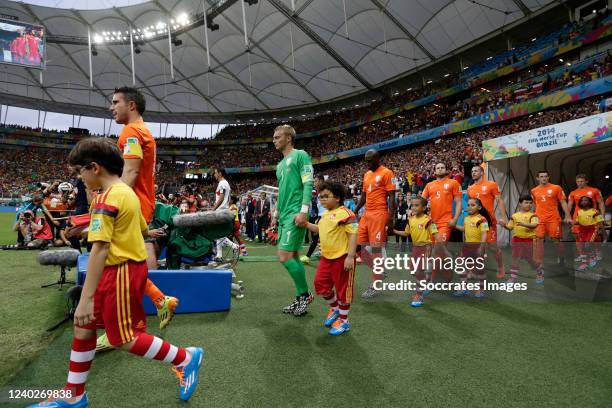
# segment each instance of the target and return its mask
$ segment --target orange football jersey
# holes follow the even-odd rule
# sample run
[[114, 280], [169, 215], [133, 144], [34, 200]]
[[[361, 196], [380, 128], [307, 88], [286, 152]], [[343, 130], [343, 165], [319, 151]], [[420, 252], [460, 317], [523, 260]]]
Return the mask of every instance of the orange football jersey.
[[573, 203], [573, 207], [574, 221], [576, 218], [579, 207], [578, 206], [580, 198], [584, 196], [590, 197], [593, 201], [594, 208], [599, 210], [598, 201], [602, 199], [602, 196], [600, 190], [596, 188], [588, 186], [584, 188], [579, 188], [572, 191], [570, 193], [568, 196], [568, 202]]
[[363, 190], [366, 194], [365, 211], [388, 211], [387, 194], [388, 192], [396, 190], [396, 187], [393, 180], [394, 176], [393, 172], [389, 169], [381, 165], [377, 170], [373, 172], [370, 170], [364, 174], [363, 183]]
[[143, 121], [127, 124], [122, 130], [118, 140], [118, 146], [122, 150], [124, 159], [140, 159], [142, 160], [138, 177], [133, 188], [140, 201], [142, 213], [147, 223], [151, 222], [153, 217], [155, 206], [155, 188], [156, 144], [152, 135]]
[[438, 227], [442, 224], [446, 224], [453, 219], [453, 215], [452, 210], [454, 198], [462, 196], [460, 185], [456, 180], [447, 177], [443, 179], [432, 181], [425, 186], [422, 196], [430, 199], [431, 218]]
[[534, 187], [531, 191], [532, 198], [536, 208], [535, 212], [539, 219], [540, 223], [559, 221], [561, 221], [561, 217], [558, 210], [558, 207], [560, 200], [565, 200], [565, 195], [562, 189], [559, 185], [548, 183], [547, 185]]
[[494, 209], [495, 198], [501, 194], [497, 183], [493, 181], [481, 181], [481, 182], [470, 185], [467, 190], [468, 196], [470, 198], [477, 198], [481, 201], [483, 206], [489, 213], [491, 217], [492, 221], [496, 219]]

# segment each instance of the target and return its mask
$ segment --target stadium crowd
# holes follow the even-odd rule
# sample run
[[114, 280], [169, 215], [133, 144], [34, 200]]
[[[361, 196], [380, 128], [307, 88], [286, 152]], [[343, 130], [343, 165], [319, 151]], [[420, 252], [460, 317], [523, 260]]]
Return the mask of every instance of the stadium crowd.
[[[393, 91], [388, 95], [349, 109], [344, 108], [333, 111], [319, 112], [310, 116], [290, 117], [288, 122], [302, 133], [326, 129], [346, 122], [364, 119], [367, 115], [402, 105], [443, 91], [453, 86], [479, 81], [478, 74], [513, 64], [532, 55], [536, 52], [551, 46], [558, 46], [599, 27], [600, 24], [608, 24], [610, 19], [609, 12], [600, 12], [593, 18], [567, 24], [559, 30], [527, 43], [515, 46], [513, 49], [488, 58], [480, 63], [465, 68], [462, 73], [451, 73], [435, 82], [429, 81], [418, 88], [409, 88], [405, 91]], [[448, 118], [456, 120], [505, 104], [519, 101], [559, 87], [555, 80], [548, 78], [542, 80], [538, 77], [553, 68], [576, 59], [578, 54], [570, 54], [561, 59], [551, 61], [517, 73], [515, 78], [504, 78], [499, 84], [515, 83], [531, 79], [537, 80], [527, 84], [523, 92], [500, 92], [496, 95], [497, 83], [487, 84], [487, 88], [474, 88], [472, 97], [477, 97], [480, 91], [484, 91], [485, 101], [480, 98], [476, 104], [467, 101]], [[269, 138], [277, 123], [250, 124], [226, 126], [214, 136], [219, 140]], [[47, 139], [55, 143], [63, 143], [67, 138], [71, 144], [83, 136], [73, 134], [67, 131], [38, 129], [19, 125], [8, 125], [12, 128], [20, 130], [17, 134], [21, 137], [36, 136], [44, 132]], [[573, 74], [569, 68], [563, 76], [563, 86], [569, 86], [590, 78], [595, 79], [595, 71], [599, 77], [610, 73], [609, 56], [605, 62], [606, 69], [601, 70], [601, 66], [589, 67], [583, 75]], [[162, 138], [166, 142], [177, 144], [194, 144], [201, 145], [202, 139], [195, 137], [171, 136]], [[6, 137], [0, 131], [0, 137]], [[116, 138], [116, 134], [107, 136]]]
[[[337, 132], [297, 140], [296, 147], [307, 151], [313, 159], [367, 145], [400, 137], [516, 104], [544, 94], [607, 76], [612, 74], [612, 53], [605, 52], [584, 58], [579, 49], [558, 58], [551, 59], [467, 90], [460, 91], [431, 103]], [[382, 152], [382, 162], [395, 172], [401, 192], [417, 194], [434, 178], [431, 163], [442, 162], [450, 165], [451, 176], [465, 188], [469, 185], [471, 168], [482, 163], [481, 141], [597, 113], [603, 105], [600, 98], [591, 98], [581, 102], [452, 135], [442, 137], [398, 150]], [[79, 183], [70, 172], [63, 161], [65, 150], [28, 146], [27, 142], [42, 142], [66, 145], [66, 149], [85, 136], [68, 132], [4, 124], [0, 129], [0, 140], [9, 142], [0, 157], [0, 197], [18, 199], [24, 196], [40, 199], [53, 215], [64, 215], [75, 209]], [[156, 172], [158, 201], [178, 206], [184, 211], [196, 211], [209, 208], [214, 201], [215, 180], [208, 173], [190, 180], [184, 177], [187, 172], [212, 167], [256, 167], [276, 164], [280, 158], [270, 142], [233, 145], [211, 145], [199, 138], [158, 138], [158, 158]], [[544, 48], [542, 44], [560, 44], [597, 26], [591, 23], [569, 25], [543, 39], [541, 43], [517, 47], [514, 53], [503, 53], [504, 58], [495, 58], [459, 75], [451, 75], [438, 82], [424, 84], [421, 88], [392, 94], [353, 108], [322, 112], [309, 117], [291, 118], [290, 123], [301, 133], [327, 129], [349, 121], [366, 120], [368, 115], [436, 94], [453, 86], [465, 84], [487, 70], [514, 63], [528, 55], [525, 50], [533, 51]], [[316, 165], [314, 170], [346, 185], [351, 196], [360, 195], [361, 178], [367, 167], [362, 157]], [[228, 175], [233, 191], [242, 197], [238, 203], [243, 219], [258, 208], [257, 198], [247, 197], [247, 192], [261, 185], [277, 185], [273, 172]], [[217, 140], [270, 138], [278, 122], [224, 127], [216, 136]], [[200, 153], [190, 159], [164, 155], [164, 148], [176, 149], [182, 145]], [[68, 243], [60, 233], [66, 224], [51, 225], [55, 245], [63, 245]], [[253, 240], [257, 227], [250, 227], [246, 235]], [[62, 180], [65, 190], [58, 191]], [[597, 16], [597, 22], [607, 16]]]
[[[399, 137], [478, 115], [554, 91], [606, 76], [612, 73], [612, 54], [603, 54], [579, 72], [571, 72], [568, 66], [556, 79], [543, 74], [547, 72], [543, 66], [517, 85], [507, 86], [507, 80], [489, 85], [464, 99], [457, 98], [441, 101], [354, 128], [311, 138], [298, 139], [297, 147], [308, 151], [313, 158], [344, 151], [361, 146]], [[209, 168], [220, 164], [225, 167], [238, 167], [272, 165], [276, 163], [278, 157], [270, 145], [256, 144], [254, 145], [237, 145], [241, 153], [237, 155], [228, 145], [221, 148], [211, 147], [205, 148], [205, 153], [197, 159], [197, 167]], [[268, 136], [274, 131], [271, 127]]]
[[[541, 112], [499, 124], [474, 129], [455, 136], [451, 135], [425, 142], [417, 146], [383, 153], [383, 162], [395, 172], [411, 191], [418, 191], [433, 177], [429, 163], [441, 161], [451, 164], [458, 174], [457, 180], [464, 185], [469, 182], [469, 171], [472, 166], [482, 162], [481, 141], [555, 123], [571, 120], [597, 113], [601, 110], [601, 98], [591, 98], [579, 103], [568, 105], [557, 109]], [[26, 148], [7, 149], [0, 159], [0, 195], [5, 197], [27, 195], [39, 188], [42, 183], [49, 183], [55, 180], [72, 181], [64, 163], [58, 159], [57, 149]], [[158, 159], [156, 179], [161, 191], [172, 193], [175, 200], [186, 195], [176, 190], [183, 182], [186, 170], [199, 168], [199, 163], [173, 162], [167, 159]], [[342, 182], [347, 186], [359, 186], [360, 176], [365, 170], [365, 163], [359, 158], [355, 160], [345, 161], [341, 164], [333, 163], [317, 166], [324, 174]], [[230, 174], [228, 178], [234, 186], [235, 191], [242, 193], [263, 184], [275, 185], [275, 179], [273, 173], [251, 173], [242, 175]], [[199, 196], [210, 201], [214, 190], [214, 180], [209, 177], [205, 179], [200, 179], [192, 189], [196, 193], [185, 196]], [[274, 163], [279, 160], [279, 154], [271, 147], [264, 149], [258, 149], [259, 156], [253, 156], [254, 161], [249, 164], [257, 163], [255, 158], [265, 155]], [[354, 143], [363, 145], [372, 140], [362, 136]], [[231, 151], [227, 157], [236, 156], [236, 151]], [[221, 157], [217, 157], [216, 163], [222, 163]], [[241, 156], [250, 149], [240, 151]], [[317, 155], [307, 150], [313, 157]]]

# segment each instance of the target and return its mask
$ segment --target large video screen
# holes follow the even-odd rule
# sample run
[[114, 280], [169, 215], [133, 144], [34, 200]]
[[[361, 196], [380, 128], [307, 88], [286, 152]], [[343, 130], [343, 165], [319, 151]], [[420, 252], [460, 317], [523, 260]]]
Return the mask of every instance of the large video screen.
[[44, 32], [44, 27], [16, 21], [0, 19], [0, 63], [6, 63], [38, 68], [44, 68], [44, 49], [45, 45]]

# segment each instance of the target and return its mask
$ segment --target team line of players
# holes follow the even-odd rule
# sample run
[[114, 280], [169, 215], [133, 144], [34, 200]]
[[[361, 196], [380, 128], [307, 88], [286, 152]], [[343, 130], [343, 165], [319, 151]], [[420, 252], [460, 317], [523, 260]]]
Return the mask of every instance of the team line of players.
[[[473, 167], [471, 174], [474, 182], [467, 189], [468, 200], [467, 212], [462, 225], [457, 225], [462, 209], [462, 192], [458, 182], [449, 178], [445, 163], [437, 163], [434, 168], [435, 180], [426, 185], [421, 197], [412, 199], [407, 225], [404, 230], [394, 229], [395, 197], [396, 188], [393, 171], [381, 164], [379, 152], [369, 150], [364, 157], [369, 169], [363, 176], [362, 193], [354, 213], [339, 203], [338, 207], [330, 206], [334, 212], [322, 216], [318, 228], [307, 222], [298, 222], [296, 213], [303, 214], [309, 203], [306, 192], [311, 189], [308, 183], [298, 183], [290, 188], [282, 184], [285, 168], [281, 165], [291, 156], [299, 156], [304, 167], [295, 169], [296, 174], [308, 177], [312, 169], [307, 153], [293, 148], [290, 142], [290, 149], [276, 148], [286, 155], [277, 168], [279, 183], [279, 200], [297, 194], [304, 199], [294, 204], [293, 211], [286, 211], [279, 232], [279, 251], [291, 236], [282, 230], [303, 226], [319, 233], [322, 247], [328, 246], [325, 241], [338, 234], [338, 227], [348, 235], [355, 234], [355, 249], [351, 248], [349, 239], [342, 241], [343, 247], [330, 256], [329, 251], [322, 250], [322, 257], [315, 278], [315, 290], [332, 306], [329, 316], [332, 320], [340, 292], [338, 288], [352, 287], [352, 274], [340, 274], [339, 270], [346, 269], [354, 256], [358, 257], [372, 269], [372, 282], [362, 295], [365, 300], [380, 295], [376, 283], [386, 277], [380, 267], [388, 235], [410, 236], [413, 243], [411, 257], [451, 256], [446, 247], [454, 228], [464, 233], [464, 242], [461, 253], [462, 257], [477, 257], [491, 251], [497, 263], [497, 278], [502, 279], [506, 275], [497, 235], [498, 225], [512, 231], [512, 259], [508, 283], [514, 283], [518, 278], [520, 259], [527, 261], [536, 270], [536, 283], [544, 284], [544, 241], [547, 236], [555, 244], [559, 262], [565, 262], [564, 246], [560, 243], [563, 222], [570, 226], [577, 242], [579, 271], [595, 265], [601, 255], [595, 247], [584, 244], [602, 240], [604, 203], [601, 191], [588, 185], [588, 177], [582, 173], [576, 176], [577, 188], [566, 197], [561, 186], [550, 183], [549, 172], [540, 170], [537, 175], [537, 184], [529, 194], [520, 198], [518, 211], [509, 217], [497, 183], [485, 179], [483, 167]], [[328, 181], [318, 186], [321, 202], [327, 209], [330, 198], [344, 198], [336, 183]], [[450, 281], [452, 271], [438, 270], [416, 270], [417, 281], [434, 282], [440, 273], [445, 281]], [[324, 275], [340, 275], [335, 293], [329, 285], [318, 288], [317, 281]], [[460, 282], [466, 282], [473, 274], [484, 289], [485, 274], [483, 270], [460, 275]], [[307, 288], [301, 287], [293, 306], [310, 303]], [[422, 306], [428, 290], [417, 290], [410, 304], [415, 307]], [[297, 240], [290, 249], [295, 252], [303, 244], [303, 235], [291, 232]], [[343, 294], [340, 304], [349, 309], [351, 294]], [[277, 131], [286, 132], [290, 139], [294, 129], [279, 127]], [[484, 290], [480, 289], [474, 292], [475, 297], [484, 297]], [[462, 297], [468, 293], [464, 290], [458, 290], [453, 295]], [[358, 222], [355, 213], [359, 214], [362, 207], [366, 207]], [[330, 217], [336, 221], [331, 230], [328, 222]], [[351, 328], [346, 320], [345, 331]], [[564, 213], [561, 217], [559, 205]]]
[[[116, 122], [124, 126], [116, 146], [104, 139], [86, 139], [78, 143], [69, 156], [69, 163], [82, 178], [89, 190], [101, 190], [92, 203], [89, 241], [92, 245], [87, 275], [74, 321], [74, 332], [66, 389], [71, 391], [71, 397], [44, 401], [31, 407], [87, 407], [86, 381], [98, 346], [105, 342], [137, 356], [169, 363], [179, 379], [180, 398], [188, 400], [196, 388], [204, 350], [198, 347], [181, 348], [147, 333], [142, 299], [144, 295], [151, 298], [158, 310], [162, 329], [169, 323], [179, 300], [163, 294], [147, 277], [149, 269], [156, 266], [156, 253], [151, 241], [163, 235], [163, 230], [146, 228], [153, 218], [154, 200], [155, 142], [142, 118], [146, 100], [138, 90], [122, 87], [115, 91], [110, 110]], [[282, 311], [297, 316], [304, 315], [313, 298], [309, 291], [303, 265], [298, 256], [307, 229], [320, 234], [322, 256], [316, 271], [314, 286], [317, 294], [324, 298], [330, 308], [324, 323], [331, 335], [340, 335], [351, 329], [348, 318], [352, 296], [357, 253], [372, 268], [374, 259], [381, 256], [388, 232], [392, 231], [395, 206], [395, 189], [393, 172], [380, 164], [378, 151], [367, 151], [365, 158], [370, 170], [364, 175], [363, 190], [356, 212], [365, 206], [365, 212], [359, 221], [353, 212], [343, 206], [345, 189], [341, 184], [328, 181], [318, 185], [321, 202], [326, 209], [318, 224], [307, 222], [313, 184], [313, 167], [308, 153], [293, 148], [296, 132], [290, 125], [282, 125], [276, 129], [273, 138], [275, 148], [284, 155], [277, 167], [279, 194], [273, 224], [278, 225], [278, 258], [295, 282], [296, 298]], [[457, 225], [461, 209], [460, 188], [457, 182], [448, 178], [445, 165], [440, 163], [435, 166], [436, 180], [427, 185], [422, 197], [413, 200], [408, 225], [404, 231], [394, 229], [393, 233], [411, 235], [413, 243], [412, 256], [428, 256], [435, 247], [444, 249], [452, 228], [463, 229], [466, 239], [463, 256], [479, 254], [485, 241], [495, 250], [501, 267], [501, 254], [496, 245], [494, 207], [495, 200], [503, 207], [497, 184], [483, 180], [480, 168], [475, 168], [472, 173], [475, 183], [468, 190], [470, 198], [463, 228]], [[546, 171], [538, 174], [540, 185], [532, 190], [532, 196], [521, 199], [521, 209], [508, 220], [503, 209], [499, 223], [514, 231], [514, 239], [542, 240], [546, 234], [558, 242], [562, 223], [556, 206], [561, 203], [567, 224], [573, 224], [570, 214], [573, 202], [581, 207], [575, 214], [576, 233], [580, 239], [596, 235], [601, 216], [591, 203], [597, 202], [603, 211], [601, 195], [598, 190], [582, 185], [570, 195], [570, 208], [560, 187], [550, 184]], [[412, 306], [421, 306], [426, 292], [415, 293]], [[96, 329], [105, 329], [106, 335], [96, 341]], [[421, 273], [420, 280], [432, 280], [436, 275]], [[217, 208], [226, 200], [225, 194], [218, 194]], [[541, 262], [534, 263], [543, 282]], [[372, 285], [363, 296], [377, 292]], [[531, 203], [537, 204], [535, 214], [531, 210]], [[373, 282], [384, 276], [373, 274]], [[222, 193], [222, 178], [217, 175]], [[428, 203], [432, 215], [426, 214]], [[527, 260], [532, 257], [521, 253]]]

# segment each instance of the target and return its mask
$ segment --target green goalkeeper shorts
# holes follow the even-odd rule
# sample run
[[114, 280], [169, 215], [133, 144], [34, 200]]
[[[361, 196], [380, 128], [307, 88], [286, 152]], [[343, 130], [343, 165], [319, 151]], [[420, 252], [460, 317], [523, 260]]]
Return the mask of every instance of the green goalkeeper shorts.
[[307, 228], [299, 227], [291, 220], [290, 222], [284, 225], [278, 225], [278, 249], [286, 251], [296, 251], [301, 250], [304, 243]]

